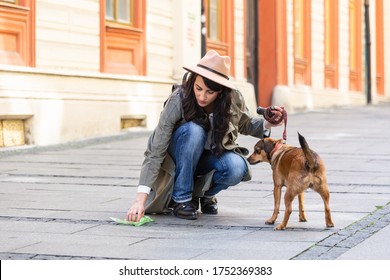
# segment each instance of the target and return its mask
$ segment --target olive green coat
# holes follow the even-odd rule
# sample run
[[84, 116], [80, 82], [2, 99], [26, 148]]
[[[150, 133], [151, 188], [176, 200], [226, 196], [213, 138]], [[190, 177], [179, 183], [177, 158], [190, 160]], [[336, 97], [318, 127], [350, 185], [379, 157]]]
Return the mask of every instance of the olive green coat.
[[[173, 187], [175, 171], [175, 166], [174, 162], [167, 152], [171, 137], [176, 127], [185, 123], [180, 94], [181, 89], [178, 89], [170, 95], [161, 113], [159, 121], [157, 126], [149, 138], [144, 161], [142, 165], [139, 184], [151, 187], [151, 191], [146, 204], [146, 213], [164, 213], [169, 212], [168, 206], [171, 196]], [[242, 156], [245, 160], [248, 166], [248, 172], [243, 181], [247, 181], [251, 179], [251, 169], [245, 157], [248, 153], [247, 149], [240, 146], [235, 142], [239, 133], [246, 135], [250, 135], [258, 138], [262, 138], [264, 133], [263, 128], [263, 119], [259, 118], [255, 118], [250, 115], [242, 95], [239, 91], [232, 91], [232, 116], [228, 131], [223, 139], [223, 147], [227, 150], [231, 150]], [[199, 197], [203, 196], [204, 192], [210, 188], [215, 170], [214, 170], [205, 175], [198, 177], [195, 181], [194, 191], [193, 195]]]

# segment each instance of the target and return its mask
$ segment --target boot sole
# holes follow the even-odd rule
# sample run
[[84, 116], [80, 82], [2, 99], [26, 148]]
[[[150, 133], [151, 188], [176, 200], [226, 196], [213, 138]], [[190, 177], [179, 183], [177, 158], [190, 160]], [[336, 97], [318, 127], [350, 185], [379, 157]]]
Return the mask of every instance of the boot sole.
[[197, 218], [197, 214], [195, 213], [192, 215], [190, 215], [186, 216], [188, 215], [184, 215], [176, 214], [174, 212], [174, 216], [175, 216], [182, 219], [191, 220], [196, 220]]

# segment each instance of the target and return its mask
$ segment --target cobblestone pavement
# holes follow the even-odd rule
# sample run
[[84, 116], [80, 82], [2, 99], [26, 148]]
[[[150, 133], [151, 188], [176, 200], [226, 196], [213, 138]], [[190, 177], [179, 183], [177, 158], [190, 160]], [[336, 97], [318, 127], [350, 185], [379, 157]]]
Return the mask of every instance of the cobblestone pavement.
[[302, 260], [309, 259], [307, 260], [318, 259], [331, 260], [336, 259], [350, 249], [359, 244], [390, 224], [390, 204], [385, 205], [387, 206], [382, 207], [358, 221], [332, 234], [314, 245], [293, 258], [292, 259]]
[[[33, 147], [0, 150], [0, 255], [0, 259], [124, 259], [151, 260], [159, 259], [178, 260], [245, 260], [274, 260], [385, 259], [390, 260], [389, 235], [390, 206], [390, 104], [352, 108], [344, 108], [288, 115], [288, 144], [298, 145], [297, 130], [305, 137], [311, 147], [321, 155], [327, 167], [327, 176], [331, 197], [330, 204], [335, 227], [330, 229], [325, 227], [322, 199], [313, 190], [305, 193], [305, 204], [309, 222], [303, 223], [298, 222], [296, 200], [287, 230], [275, 231], [263, 222], [271, 216], [273, 206], [271, 166], [264, 163], [253, 166], [253, 177], [251, 181], [242, 183], [218, 194], [219, 214], [215, 216], [200, 215], [199, 219], [194, 221], [181, 220], [169, 215], [151, 215], [155, 222], [139, 227], [115, 225], [108, 217], [123, 217], [135, 196], [143, 154], [149, 132], [129, 132], [114, 136], [46, 147]], [[257, 139], [240, 135], [239, 143], [251, 150]], [[275, 128], [271, 136], [282, 137], [282, 128]]]

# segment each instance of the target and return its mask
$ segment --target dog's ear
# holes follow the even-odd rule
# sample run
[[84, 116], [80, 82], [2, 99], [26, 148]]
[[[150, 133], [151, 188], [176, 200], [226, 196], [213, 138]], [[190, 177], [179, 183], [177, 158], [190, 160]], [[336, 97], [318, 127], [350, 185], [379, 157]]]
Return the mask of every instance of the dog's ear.
[[269, 155], [274, 148], [275, 146], [275, 144], [277, 142], [273, 141], [269, 141], [268, 138], [265, 142], [264, 140], [264, 150], [267, 155]]

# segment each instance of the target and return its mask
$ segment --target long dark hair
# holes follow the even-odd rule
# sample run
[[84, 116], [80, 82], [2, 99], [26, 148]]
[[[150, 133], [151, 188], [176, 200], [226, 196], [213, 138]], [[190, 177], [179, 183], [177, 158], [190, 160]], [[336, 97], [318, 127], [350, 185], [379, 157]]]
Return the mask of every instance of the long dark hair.
[[[202, 76], [201, 76], [207, 88], [213, 91], [221, 91], [218, 97], [214, 101], [212, 141], [212, 145], [211, 150], [215, 156], [221, 156], [224, 150], [222, 145], [222, 141], [229, 128], [229, 124], [231, 117], [231, 103], [232, 105], [231, 89], [214, 82]], [[194, 86], [197, 74], [188, 72], [183, 80], [182, 89], [183, 87], [184, 96], [182, 100], [185, 121], [192, 121], [203, 127], [207, 132], [211, 129], [208, 116], [204, 110], [197, 103], [194, 91]]]

